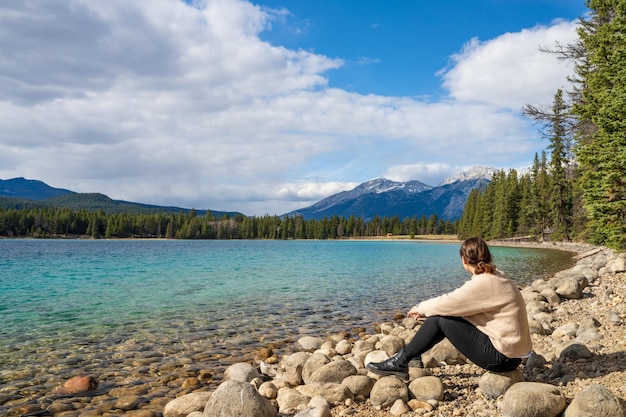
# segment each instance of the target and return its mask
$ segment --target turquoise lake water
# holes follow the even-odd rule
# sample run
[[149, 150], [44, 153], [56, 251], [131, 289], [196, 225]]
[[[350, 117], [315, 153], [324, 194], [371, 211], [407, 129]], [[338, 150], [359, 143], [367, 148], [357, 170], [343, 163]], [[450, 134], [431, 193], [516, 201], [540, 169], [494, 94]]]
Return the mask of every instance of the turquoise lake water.
[[[460, 265], [458, 244], [440, 244], [412, 241], [222, 241], [138, 240], [10, 240], [0, 240], [0, 312], [3, 322], [0, 328], [0, 346], [15, 353], [23, 344], [44, 343], [131, 334], [135, 336], [170, 333], [198, 335], [208, 339], [262, 334], [271, 328], [275, 337], [296, 337], [300, 334], [322, 334], [356, 326], [370, 326], [374, 321], [389, 320], [393, 312], [406, 312], [410, 306], [422, 300], [457, 287], [469, 277]], [[492, 247], [495, 263], [522, 285], [572, 265], [572, 253], [549, 250]]]

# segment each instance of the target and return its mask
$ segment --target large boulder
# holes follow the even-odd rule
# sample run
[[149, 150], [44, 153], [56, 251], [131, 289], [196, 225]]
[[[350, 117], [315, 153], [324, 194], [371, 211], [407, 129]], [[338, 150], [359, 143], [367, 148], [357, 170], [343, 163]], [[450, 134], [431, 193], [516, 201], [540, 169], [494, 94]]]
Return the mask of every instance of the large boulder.
[[239, 417], [244, 416], [267, 417], [277, 417], [278, 413], [276, 409], [269, 400], [260, 395], [252, 385], [248, 383], [236, 380], [229, 380], [222, 383], [211, 396], [204, 409], [203, 417]]
[[557, 417], [565, 410], [566, 400], [557, 387], [548, 384], [529, 382], [520, 382], [511, 386], [506, 392], [503, 397], [502, 404], [502, 415], [505, 417]]

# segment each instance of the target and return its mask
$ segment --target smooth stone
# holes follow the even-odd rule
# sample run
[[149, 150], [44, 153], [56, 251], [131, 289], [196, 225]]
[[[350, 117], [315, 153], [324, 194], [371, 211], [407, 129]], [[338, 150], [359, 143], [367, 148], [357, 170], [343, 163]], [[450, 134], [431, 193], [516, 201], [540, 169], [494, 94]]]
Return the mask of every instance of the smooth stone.
[[184, 417], [195, 411], [203, 411], [206, 405], [211, 396], [211, 392], [193, 392], [195, 393], [186, 394], [171, 401], [166, 404], [163, 411], [163, 417]]
[[260, 395], [253, 386], [248, 383], [236, 380], [227, 380], [220, 385], [211, 396], [206, 405], [203, 414], [204, 417], [239, 417], [244, 416], [267, 417], [277, 417], [278, 413], [275, 407], [265, 398]]
[[386, 376], [379, 379], [374, 385], [370, 393], [370, 401], [373, 406], [387, 407], [392, 405], [396, 400], [400, 399], [406, 403], [409, 399], [409, 390], [405, 383], [398, 379], [392, 376]]
[[502, 401], [502, 413], [504, 417], [557, 417], [565, 410], [566, 400], [557, 387], [548, 384], [529, 382], [520, 382], [511, 386], [504, 395]]
[[563, 414], [563, 417], [614, 417], [626, 415], [620, 403], [620, 399], [616, 396], [607, 388], [601, 385], [594, 384], [586, 387], [580, 392], [574, 398]]
[[495, 399], [502, 395], [514, 384], [524, 380], [523, 374], [521, 370], [516, 370], [504, 373], [487, 372], [480, 377], [479, 382], [479, 387], [484, 396], [491, 399]]

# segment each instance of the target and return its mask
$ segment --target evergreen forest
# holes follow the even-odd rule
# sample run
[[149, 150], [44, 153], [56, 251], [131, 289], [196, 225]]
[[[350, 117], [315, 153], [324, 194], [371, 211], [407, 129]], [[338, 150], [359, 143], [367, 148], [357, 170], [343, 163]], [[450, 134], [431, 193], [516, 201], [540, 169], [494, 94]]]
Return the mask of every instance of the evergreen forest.
[[209, 212], [201, 216], [193, 209], [186, 213], [169, 213], [163, 212], [138, 214], [85, 210], [75, 210], [67, 208], [0, 209], [0, 236], [15, 237], [67, 237], [88, 236], [94, 238], [157, 238], [180, 239], [328, 239], [385, 237], [389, 235], [407, 235], [412, 238], [416, 235], [441, 234], [452, 235], [457, 234], [457, 224], [437, 218], [437, 216], [401, 219], [397, 216], [380, 218], [376, 216], [370, 221], [366, 222], [360, 217], [351, 216], [348, 218], [336, 216], [319, 220], [306, 220], [301, 216], [277, 216], [249, 217], [241, 215], [216, 217]]
[[520, 175], [513, 170], [495, 175], [491, 183], [483, 189], [472, 191], [459, 224], [459, 238], [480, 234], [487, 239], [523, 236], [538, 239], [565, 240], [575, 239], [619, 249], [626, 249], [626, 0], [587, 0], [586, 5], [591, 10], [587, 18], [581, 18], [578, 30], [578, 39], [574, 44], [560, 45], [544, 51], [555, 55], [558, 59], [574, 63], [573, 91], [556, 90], [551, 109], [542, 109], [529, 104], [523, 108], [524, 113], [539, 124], [549, 143], [547, 150], [536, 156], [531, 171]]

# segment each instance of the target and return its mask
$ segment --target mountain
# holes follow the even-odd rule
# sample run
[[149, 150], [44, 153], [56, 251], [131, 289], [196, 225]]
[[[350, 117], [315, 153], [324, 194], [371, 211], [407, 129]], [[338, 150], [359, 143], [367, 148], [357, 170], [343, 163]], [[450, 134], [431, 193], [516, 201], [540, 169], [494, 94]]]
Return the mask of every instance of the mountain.
[[0, 196], [20, 198], [39, 201], [54, 197], [75, 193], [69, 190], [56, 188], [50, 186], [41, 181], [35, 180], [29, 180], [21, 177], [7, 180], [0, 180]]
[[[36, 180], [28, 180], [21, 177], [7, 180], [0, 180], [0, 208], [9, 209], [58, 208], [68, 208], [74, 210], [86, 210], [91, 211], [102, 210], [107, 213], [122, 213], [135, 214], [160, 212], [175, 213], [187, 213], [192, 209], [169, 206], [162, 206], [130, 202], [119, 200], [114, 200], [105, 195], [98, 193], [78, 193], [68, 190], [50, 187], [43, 182]], [[238, 212], [227, 212], [210, 210], [212, 216], [221, 217], [227, 214], [231, 217], [242, 214]], [[208, 210], [194, 210], [200, 216], [204, 216]]]
[[382, 178], [369, 181], [358, 186], [352, 190], [339, 193], [326, 198], [311, 206], [288, 213], [289, 216], [301, 215], [306, 219], [320, 219], [336, 215], [347, 217], [351, 215], [362, 217], [365, 221], [369, 221], [376, 215], [380, 217], [390, 217], [397, 216], [401, 218], [417, 216], [418, 218], [424, 216], [429, 217], [435, 213], [441, 219], [453, 221], [461, 217], [469, 192], [475, 188], [484, 187], [490, 180], [493, 173], [498, 170], [489, 167], [477, 166], [456, 176], [447, 179], [434, 188], [419, 181], [397, 182]]

